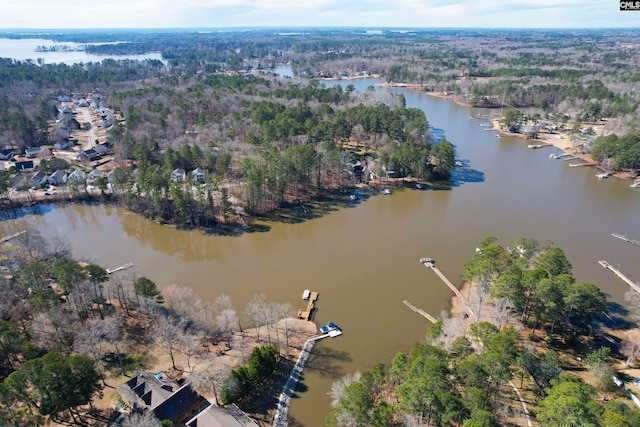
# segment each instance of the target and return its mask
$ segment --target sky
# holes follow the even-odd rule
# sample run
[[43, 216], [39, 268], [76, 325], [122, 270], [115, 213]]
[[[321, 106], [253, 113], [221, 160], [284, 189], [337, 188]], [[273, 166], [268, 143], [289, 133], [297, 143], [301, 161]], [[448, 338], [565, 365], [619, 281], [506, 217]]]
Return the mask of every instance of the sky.
[[640, 11], [619, 11], [619, 0], [383, 0], [92, 0], [88, 1], [70, 0], [0, 0], [0, 28], [36, 28], [41, 29], [62, 28], [187, 28], [268, 27], [366, 27], [425, 28], [448, 27], [493, 28], [593, 28], [640, 27]]

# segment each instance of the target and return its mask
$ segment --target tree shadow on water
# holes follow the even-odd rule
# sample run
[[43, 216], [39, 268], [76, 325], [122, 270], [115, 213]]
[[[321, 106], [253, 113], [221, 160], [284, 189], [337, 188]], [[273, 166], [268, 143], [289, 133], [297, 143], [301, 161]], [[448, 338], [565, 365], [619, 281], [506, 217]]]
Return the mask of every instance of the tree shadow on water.
[[455, 168], [452, 174], [451, 185], [452, 187], [456, 187], [461, 185], [465, 183], [479, 183], [485, 181], [485, 174], [481, 171], [466, 166]]
[[348, 352], [335, 350], [330, 348], [318, 348], [313, 350], [307, 362], [305, 369], [318, 374], [322, 377], [336, 379], [345, 375], [344, 367], [340, 364], [350, 362], [353, 360]]
[[629, 311], [625, 307], [618, 303], [612, 301], [608, 301], [607, 306], [607, 316], [602, 316], [602, 324], [615, 329], [623, 330], [632, 328], [636, 326], [637, 324], [629, 319]]

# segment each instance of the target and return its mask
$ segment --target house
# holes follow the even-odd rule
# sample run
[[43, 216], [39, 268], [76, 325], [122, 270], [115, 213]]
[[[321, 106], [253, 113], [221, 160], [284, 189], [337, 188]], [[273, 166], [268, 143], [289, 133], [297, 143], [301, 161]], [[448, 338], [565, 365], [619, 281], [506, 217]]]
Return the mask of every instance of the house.
[[29, 184], [32, 189], [37, 190], [42, 188], [47, 184], [48, 180], [47, 176], [44, 172], [40, 171], [39, 171], [32, 176], [29, 181]]
[[103, 156], [104, 155], [109, 151], [109, 148], [107, 144], [96, 144], [93, 149], [97, 155]]
[[9, 186], [15, 190], [19, 191], [30, 189], [29, 180], [24, 174], [20, 173], [18, 173], [13, 177], [11, 178], [9, 182]]
[[171, 181], [178, 183], [184, 182], [186, 178], [186, 171], [183, 169], [180, 168], [176, 169], [172, 172], [170, 177]]
[[18, 171], [32, 170], [34, 168], [34, 164], [32, 160], [28, 160], [30, 161], [21, 161], [15, 162], [15, 166]]
[[71, 100], [70, 96], [66, 95], [61, 95], [57, 97], [57, 101], [60, 102], [70, 102]]
[[0, 171], [6, 171], [6, 167], [4, 163], [0, 163]]
[[191, 172], [192, 176], [193, 183], [204, 183], [206, 179], [207, 173], [207, 171], [199, 167], [197, 168]]
[[94, 149], [89, 149], [81, 152], [77, 157], [78, 160], [83, 161], [95, 161], [100, 159], [100, 155], [98, 155]]
[[147, 372], [135, 372], [133, 377], [117, 389], [120, 396], [130, 404], [134, 411], [140, 412], [151, 411], [159, 420], [169, 420], [175, 425], [185, 425], [191, 427], [227, 427], [258, 426], [233, 404], [230, 409], [212, 406], [209, 402], [197, 393], [188, 385], [181, 386], [161, 373], [154, 374]]
[[67, 181], [68, 175], [65, 171], [61, 170], [58, 170], [51, 174], [49, 178], [49, 183], [52, 185], [56, 186], [60, 186], [64, 185]]
[[104, 174], [104, 172], [100, 170], [96, 169], [94, 169], [88, 174], [87, 179], [87, 183], [90, 185], [95, 185], [98, 178], [102, 178]]
[[75, 145], [75, 140], [66, 139], [65, 140], [54, 144], [54, 149], [57, 150], [67, 150], [71, 148]]
[[67, 178], [67, 182], [74, 184], [82, 184], [85, 182], [86, 178], [86, 173], [82, 170], [78, 169], [70, 173]]
[[26, 157], [31, 158], [36, 158], [39, 153], [41, 149], [41, 147], [29, 147], [25, 149], [25, 153]]
[[10, 160], [13, 155], [13, 150], [11, 149], [3, 149], [1, 150], [0, 151], [0, 160]]

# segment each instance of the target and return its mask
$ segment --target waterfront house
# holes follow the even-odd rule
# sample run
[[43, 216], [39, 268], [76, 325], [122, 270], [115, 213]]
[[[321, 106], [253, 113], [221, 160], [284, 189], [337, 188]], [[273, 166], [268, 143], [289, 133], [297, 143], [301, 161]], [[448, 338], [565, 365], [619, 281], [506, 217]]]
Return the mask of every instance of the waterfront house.
[[182, 386], [162, 373], [153, 374], [148, 372], [135, 372], [132, 378], [118, 388], [118, 392], [128, 403], [135, 412], [142, 413], [149, 411], [153, 413], [157, 419], [168, 420], [174, 425], [184, 425], [190, 427], [225, 427], [258, 426], [233, 404], [228, 408], [216, 407], [197, 393], [188, 385]]
[[181, 183], [185, 181], [186, 177], [186, 172], [184, 169], [178, 168], [172, 172], [170, 177], [171, 181], [178, 183]]
[[3, 149], [1, 150], [0, 151], [0, 160], [10, 160], [13, 155], [13, 150], [11, 149]]
[[49, 183], [52, 185], [56, 186], [60, 186], [64, 185], [67, 181], [68, 175], [65, 171], [61, 170], [58, 170], [51, 174], [49, 178]]
[[204, 183], [206, 179], [207, 171], [199, 167], [197, 168], [191, 172], [192, 176], [192, 179], [193, 183]]
[[96, 169], [94, 169], [88, 174], [87, 179], [87, 184], [92, 185], [96, 185], [96, 181], [104, 176], [104, 172], [100, 170]]
[[10, 179], [9, 184], [10, 187], [17, 191], [21, 191], [26, 190], [30, 188], [30, 184], [29, 179], [25, 175], [21, 173], [17, 173], [15, 176]]
[[47, 185], [48, 180], [47, 176], [44, 172], [40, 171], [39, 171], [32, 176], [29, 182], [32, 189], [37, 190], [42, 188]]
[[72, 172], [68, 175], [67, 182], [74, 184], [82, 184], [85, 182], [86, 178], [86, 173], [82, 170], [79, 169]]
[[18, 171], [32, 170], [34, 168], [34, 164], [32, 160], [27, 160], [29, 161], [21, 161], [15, 162], [15, 166]]

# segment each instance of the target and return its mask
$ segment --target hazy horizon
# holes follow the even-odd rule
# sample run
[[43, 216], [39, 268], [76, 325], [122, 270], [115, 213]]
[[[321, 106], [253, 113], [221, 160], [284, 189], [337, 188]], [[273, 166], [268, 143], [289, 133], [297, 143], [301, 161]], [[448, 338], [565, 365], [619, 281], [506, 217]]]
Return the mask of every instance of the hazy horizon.
[[197, 30], [269, 28], [368, 28], [437, 29], [594, 29], [639, 28], [640, 11], [619, 11], [619, 4], [610, 0], [585, 0], [580, 3], [568, 0], [478, 0], [474, 2], [458, 0], [401, 0], [391, 3], [385, 0], [309, 0], [302, 2], [291, 0], [192, 0], [182, 3], [171, 0], [94, 0], [88, 8], [69, 0], [48, 1], [41, 0], [25, 0], [4, 5], [4, 12], [0, 18], [0, 31], [53, 30], [69, 29], [78, 30], [121, 30], [125, 29], [156, 30]]

